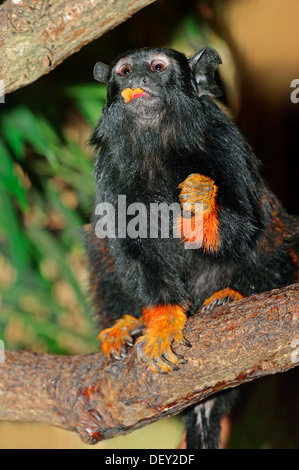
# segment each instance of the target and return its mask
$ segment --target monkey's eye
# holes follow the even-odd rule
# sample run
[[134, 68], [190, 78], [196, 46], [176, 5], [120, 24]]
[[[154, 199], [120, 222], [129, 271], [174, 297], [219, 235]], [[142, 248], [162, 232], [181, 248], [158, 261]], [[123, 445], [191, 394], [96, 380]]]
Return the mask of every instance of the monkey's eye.
[[121, 68], [119, 73], [123, 76], [129, 75], [132, 71], [132, 68], [129, 66], [124, 66]]
[[153, 72], [160, 72], [166, 69], [166, 64], [160, 60], [161, 61], [155, 61], [151, 62], [151, 67], [150, 67]]

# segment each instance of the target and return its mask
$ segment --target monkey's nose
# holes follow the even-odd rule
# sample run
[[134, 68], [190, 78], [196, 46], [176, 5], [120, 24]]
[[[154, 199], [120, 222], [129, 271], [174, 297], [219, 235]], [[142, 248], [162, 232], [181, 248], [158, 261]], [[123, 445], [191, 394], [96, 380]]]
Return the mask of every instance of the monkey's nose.
[[128, 86], [132, 88], [136, 88], [141, 87], [149, 83], [149, 77], [145, 76], [135, 76], [137, 77], [132, 77], [128, 82]]

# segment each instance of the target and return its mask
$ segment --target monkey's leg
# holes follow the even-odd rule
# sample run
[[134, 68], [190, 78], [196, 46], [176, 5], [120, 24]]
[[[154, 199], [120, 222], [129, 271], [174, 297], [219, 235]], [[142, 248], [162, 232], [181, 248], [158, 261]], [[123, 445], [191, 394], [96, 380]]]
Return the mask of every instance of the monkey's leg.
[[[211, 398], [209, 398], [198, 404], [185, 410], [183, 415], [186, 428], [186, 441], [188, 449], [219, 449], [220, 437], [221, 421], [225, 414], [229, 412], [235, 401], [237, 396], [237, 391], [233, 390], [226, 390], [215, 395]], [[216, 292], [204, 301], [201, 311], [211, 310], [216, 307], [223, 304], [244, 298], [239, 292], [228, 287]]]
[[220, 444], [220, 440], [221, 422], [224, 416], [228, 414], [233, 406], [238, 396], [238, 391], [234, 389], [230, 389], [218, 393], [208, 398], [196, 405], [186, 409], [183, 413], [183, 417], [186, 428], [186, 444], [188, 449], [218, 449]]
[[226, 288], [216, 292], [211, 296], [207, 299], [204, 302], [202, 306], [201, 311], [205, 311], [210, 310], [220, 305], [223, 305], [230, 302], [244, 298], [244, 296], [237, 291], [228, 287]]
[[116, 359], [119, 359], [126, 356], [127, 346], [133, 346], [133, 340], [132, 336], [142, 333], [144, 328], [144, 324], [142, 320], [129, 315], [124, 315], [123, 317], [116, 321], [112, 327], [102, 330], [98, 337], [101, 342], [101, 346], [102, 350], [107, 357], [112, 357]]
[[183, 332], [187, 319], [185, 310], [182, 306], [176, 305], [159, 305], [143, 309], [143, 318], [145, 326], [145, 333], [137, 341], [135, 346], [138, 358], [140, 362], [145, 363], [155, 372], [162, 373], [166, 373], [178, 369], [178, 364], [185, 362], [183, 358], [175, 354], [172, 349], [172, 342], [174, 341], [189, 347], [190, 343], [184, 338]]
[[[192, 213], [191, 225], [188, 229], [185, 224], [182, 216], [180, 222], [182, 236], [185, 241], [198, 241], [199, 246], [202, 246], [205, 251], [217, 251], [220, 244], [220, 240], [218, 230], [218, 207], [216, 201], [217, 191], [217, 187], [212, 179], [199, 173], [195, 173], [188, 176], [178, 187], [181, 191], [179, 197], [182, 208]], [[202, 223], [197, 223], [197, 215], [195, 209], [195, 203], [202, 203]]]

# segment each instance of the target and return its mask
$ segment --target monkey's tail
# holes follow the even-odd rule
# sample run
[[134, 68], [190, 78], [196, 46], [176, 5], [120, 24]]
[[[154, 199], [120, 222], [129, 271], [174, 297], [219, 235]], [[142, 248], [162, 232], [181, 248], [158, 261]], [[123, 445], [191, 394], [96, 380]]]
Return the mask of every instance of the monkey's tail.
[[220, 440], [221, 420], [224, 415], [230, 411], [237, 398], [238, 392], [235, 390], [229, 390], [224, 392], [221, 392], [214, 396], [203, 401], [198, 404], [187, 409], [183, 414], [186, 430], [186, 441], [188, 449], [219, 449], [220, 445]]

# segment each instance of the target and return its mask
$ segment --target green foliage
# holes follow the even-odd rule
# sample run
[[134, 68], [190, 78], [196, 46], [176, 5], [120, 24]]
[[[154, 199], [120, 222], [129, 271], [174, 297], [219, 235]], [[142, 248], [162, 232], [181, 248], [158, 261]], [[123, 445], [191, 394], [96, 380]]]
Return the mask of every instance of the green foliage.
[[[25, 105], [18, 103], [14, 105], [2, 104], [0, 123], [0, 289], [1, 300], [0, 321], [0, 336], [5, 342], [7, 348], [23, 348], [60, 353], [85, 352], [96, 348], [96, 331], [88, 297], [86, 263], [83, 247], [83, 225], [88, 223], [93, 202], [94, 185], [92, 172], [93, 162], [87, 145], [75, 139], [66, 127], [54, 126], [53, 122], [61, 123], [59, 118], [64, 104], [57, 95], [55, 105], [56, 113], [49, 117], [41, 106], [37, 106], [33, 98]], [[102, 86], [84, 85], [66, 89], [65, 94], [71, 98], [70, 106], [75, 106], [83, 115], [79, 118], [87, 136], [99, 117], [105, 98], [105, 90]]]
[[[97, 84], [89, 84], [87, 85], [73, 86], [69, 86], [65, 91], [67, 95], [76, 101], [78, 108], [88, 123], [94, 124], [99, 118], [101, 114], [101, 110], [104, 104], [106, 97], [106, 86], [100, 86]], [[98, 101], [102, 106], [94, 106]]]

